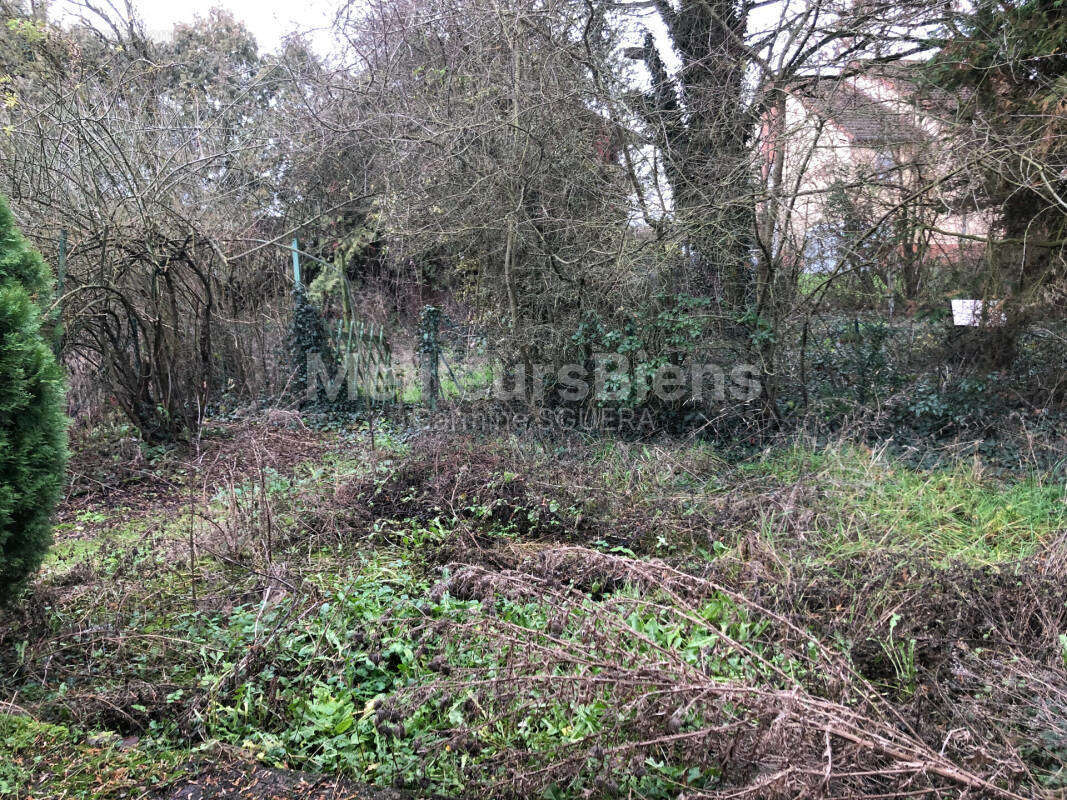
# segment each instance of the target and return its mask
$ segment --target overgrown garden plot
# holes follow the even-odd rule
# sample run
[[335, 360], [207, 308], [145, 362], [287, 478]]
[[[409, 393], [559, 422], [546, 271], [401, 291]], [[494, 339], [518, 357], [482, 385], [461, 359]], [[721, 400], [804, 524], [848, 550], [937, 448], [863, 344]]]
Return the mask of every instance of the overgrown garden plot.
[[[109, 513], [93, 487], [69, 501], [57, 548], [19, 613], [3, 625], [5, 788], [20, 797], [120, 797], [212, 780], [204, 763], [246, 759], [335, 781], [429, 795], [603, 797], [880, 795], [921, 790], [949, 796], [1024, 796], [1057, 791], [1063, 779], [1065, 670], [1064, 486], [1049, 474], [995, 479], [965, 465], [925, 473], [855, 447], [805, 448], [731, 465], [711, 447], [572, 440], [547, 447], [498, 437], [482, 441], [428, 436], [379, 424], [372, 452], [365, 427], [316, 432], [281, 419], [272, 425], [229, 424], [205, 439], [198, 463], [180, 452], [155, 452], [143, 479], [122, 478], [131, 505], [142, 487], [164, 511]], [[260, 778], [246, 765], [247, 785], [275, 786], [300, 777]]]

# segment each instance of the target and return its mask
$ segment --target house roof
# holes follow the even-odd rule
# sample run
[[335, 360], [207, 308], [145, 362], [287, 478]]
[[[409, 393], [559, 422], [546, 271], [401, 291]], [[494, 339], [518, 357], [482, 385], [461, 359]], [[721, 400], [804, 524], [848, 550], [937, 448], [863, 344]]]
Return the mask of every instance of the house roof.
[[894, 103], [876, 98], [862, 91], [855, 86], [842, 80], [832, 79], [812, 82], [797, 97], [809, 111], [829, 121], [845, 133], [854, 144], [878, 149], [928, 141], [929, 135], [912, 122], [911, 115], [906, 112], [894, 107]]

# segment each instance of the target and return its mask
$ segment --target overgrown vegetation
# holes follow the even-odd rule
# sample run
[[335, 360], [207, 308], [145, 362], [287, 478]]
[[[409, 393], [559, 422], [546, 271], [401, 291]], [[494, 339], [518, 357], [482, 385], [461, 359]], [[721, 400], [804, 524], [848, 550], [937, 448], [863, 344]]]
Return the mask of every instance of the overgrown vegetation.
[[[18, 599], [0, 618], [0, 796], [182, 800], [477, 798], [613, 799], [1060, 798], [1067, 789], [1067, 182], [1063, 0], [931, 4], [922, 0], [815, 0], [767, 5], [729, 0], [337, 0], [328, 55], [298, 31], [268, 53], [236, 17], [219, 9], [154, 36], [132, 4], [0, 0], [0, 186], [14, 209], [0, 203], [0, 596]], [[73, 451], [66, 482], [60, 369], [68, 375]], [[55, 292], [36, 246], [56, 268]]]
[[[815, 425], [836, 433], [860, 419], [874, 420], [870, 439], [895, 438], [919, 449], [976, 440], [1004, 463], [1046, 458], [1026, 451], [1030, 439], [1062, 436], [1065, 385], [1063, 67], [1056, 3], [981, 4], [957, 11], [914, 1], [845, 8], [833, 0], [811, 0], [763, 21], [739, 3], [653, 3], [658, 39], [641, 9], [579, 0], [429, 0], [413, 3], [342, 3], [334, 22], [340, 50], [327, 60], [297, 36], [267, 54], [238, 20], [219, 10], [153, 39], [135, 13], [86, 5], [78, 15], [58, 19], [20, 3], [5, 2], [0, 32], [3, 166], [0, 179], [36, 244], [55, 262], [64, 253], [61, 355], [78, 409], [99, 414], [113, 402], [153, 444], [194, 438], [204, 416], [224, 404], [302, 399], [304, 361], [285, 357], [292, 320], [319, 345], [337, 346], [359, 321], [390, 329], [393, 353], [415, 367], [419, 309], [434, 303], [466, 351], [475, 341], [482, 354], [471, 370], [509, 381], [524, 368], [531, 406], [556, 397], [562, 364], [593, 365], [599, 352], [627, 359], [616, 379], [640, 387], [663, 370], [686, 365], [752, 366], [761, 384], [757, 401], [695, 397], [623, 401], [653, 411], [657, 428], [739, 440]], [[950, 325], [948, 302], [984, 298], [989, 310], [978, 329]], [[310, 301], [293, 306], [289, 249], [295, 237]], [[422, 401], [412, 379], [399, 396]], [[325, 327], [311, 335], [312, 304]], [[441, 374], [452, 387], [467, 379]]]
[[[372, 450], [367, 428], [330, 433], [226, 423], [210, 436], [197, 463], [160, 452], [152, 470], [174, 482], [136, 481], [91, 488], [65, 511], [57, 548], [23, 607], [3, 625], [3, 693], [10, 701], [4, 745], [10, 786], [33, 778], [58, 796], [106, 797], [121, 787], [206, 780], [187, 765], [191, 749], [237, 748], [264, 766], [325, 774], [422, 795], [663, 797], [835, 793], [861, 798], [923, 787], [952, 796], [1025, 796], [1061, 785], [1064, 745], [1059, 705], [1067, 688], [1062, 547], [1067, 505], [1062, 479], [1040, 474], [1005, 480], [964, 467], [922, 472], [888, 455], [847, 446], [805, 447], [732, 465], [711, 447], [427, 438], [380, 422]], [[64, 766], [108, 755], [129, 770], [89, 770], [83, 783]], [[64, 725], [51, 751], [31, 748], [43, 725]]]

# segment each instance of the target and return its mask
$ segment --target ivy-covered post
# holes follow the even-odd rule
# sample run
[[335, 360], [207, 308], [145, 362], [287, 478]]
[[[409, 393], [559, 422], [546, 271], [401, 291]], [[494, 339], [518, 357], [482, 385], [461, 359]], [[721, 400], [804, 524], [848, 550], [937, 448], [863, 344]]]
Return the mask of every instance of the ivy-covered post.
[[438, 336], [440, 317], [440, 309], [431, 305], [426, 305], [421, 313], [420, 322], [420, 341], [419, 348], [421, 359], [422, 398], [432, 408], [436, 408], [440, 389], [438, 370], [440, 348]]
[[[308, 373], [309, 357], [316, 353], [325, 363], [327, 370], [332, 374], [332, 359], [323, 321], [318, 311], [310, 301], [301, 278], [298, 242], [294, 237], [292, 251], [294, 281], [293, 296], [293, 314], [287, 342], [291, 364], [293, 370], [291, 387], [297, 397], [303, 400], [308, 399], [309, 389], [309, 377]], [[311, 386], [312, 394], [319, 387]]]

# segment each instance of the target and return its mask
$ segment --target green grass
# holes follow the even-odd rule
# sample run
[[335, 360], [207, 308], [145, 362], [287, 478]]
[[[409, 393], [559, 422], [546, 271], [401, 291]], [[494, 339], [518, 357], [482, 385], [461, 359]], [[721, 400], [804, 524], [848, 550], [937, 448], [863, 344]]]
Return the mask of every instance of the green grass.
[[809, 506], [815, 513], [814, 532], [832, 552], [889, 548], [923, 548], [936, 559], [996, 563], [1030, 555], [1055, 532], [1067, 529], [1067, 493], [1064, 486], [1037, 475], [1006, 482], [988, 477], [976, 465], [960, 463], [953, 467], [927, 471], [909, 468], [883, 453], [874, 453], [855, 447], [838, 447], [815, 451], [798, 447], [743, 466], [743, 473], [768, 476], [782, 483], [804, 482], [818, 493]]
[[[432, 662], [439, 654], [454, 668], [474, 669], [483, 679], [500, 671], [509, 655], [478, 635], [463, 641], [416, 633], [420, 624], [435, 620], [461, 625], [485, 613], [480, 602], [427, 596], [432, 580], [413, 567], [419, 551], [442, 534], [434, 530], [413, 530], [410, 546], [359, 551], [348, 547], [319, 551], [306, 562], [305, 577], [316, 587], [313, 595], [284, 596], [272, 604], [253, 602], [224, 609], [192, 604], [184, 574], [165, 560], [147, 560], [137, 569], [140, 602], [122, 613], [110, 600], [130, 588], [117, 585], [102, 597], [82, 597], [91, 607], [66, 610], [96, 624], [123, 629], [124, 647], [99, 654], [110, 666], [76, 689], [101, 694], [138, 681], [185, 688], [173, 693], [173, 714], [179, 714], [184, 699], [201, 690], [210, 694], [201, 719], [208, 737], [244, 749], [267, 764], [345, 775], [381, 786], [430, 780], [437, 793], [461, 793], [471, 756], [432, 745], [462, 720], [467, 695], [458, 696], [445, 707], [430, 704], [403, 715], [403, 735], [381, 728], [374, 712], [387, 696], [407, 686], [423, 685], [440, 677]], [[139, 794], [174, 771], [183, 741], [170, 722], [152, 723], [144, 745], [128, 750], [90, 744], [84, 733], [12, 716], [0, 728], [0, 787], [20, 798], [26, 785], [50, 787], [37, 796], [64, 798], [106, 798]], [[610, 697], [606, 696], [576, 709], [566, 699], [516, 700], [507, 723], [467, 720], [482, 738], [486, 764], [501, 747], [548, 754], [598, 735]], [[689, 624], [654, 606], [626, 618], [634, 633], [627, 642], [635, 658], [661, 658], [643, 643], [648, 640], [696, 665], [722, 630], [739, 640], [758, 636], [762, 630], [728, 599], [709, 600], [698, 612], [707, 624]], [[521, 627], [537, 642], [559, 611], [553, 604], [500, 599], [492, 617]], [[598, 602], [592, 600], [572, 613], [556, 637], [581, 642]], [[718, 668], [723, 677], [756, 679], [752, 665], [725, 654]], [[33, 693], [41, 708], [54, 708], [66, 691], [62, 683]], [[234, 684], [229, 679], [255, 646], [264, 647], [263, 657]], [[654, 770], [642, 782], [648, 796], [668, 796]], [[684, 766], [665, 762], [657, 766], [667, 781], [686, 773]], [[206, 576], [228, 567], [205, 556], [198, 565]], [[251, 576], [230, 572], [225, 585], [235, 589]], [[110, 574], [105, 563], [100, 579], [110, 584], [125, 573]], [[53, 610], [48, 621], [63, 629], [68, 624]]]
[[492, 386], [493, 376], [491, 368], [488, 364], [466, 371], [452, 367], [456, 373], [456, 380], [454, 380], [451, 373], [442, 365], [441, 374], [441, 388], [442, 396], [446, 398], [461, 398], [471, 393], [483, 390]]
[[401, 395], [401, 402], [412, 405], [421, 404], [422, 400], [422, 391], [420, 383], [416, 381], [406, 381], [402, 384]]
[[0, 713], [0, 797], [16, 799], [47, 798], [54, 800], [101, 800], [143, 796], [144, 792], [173, 780], [181, 772], [190, 755], [189, 750], [159, 744], [151, 740], [122, 743], [118, 736], [95, 736], [63, 726], [39, 722], [27, 717]]
[[[493, 377], [491, 368], [487, 365], [466, 370], [454, 365], [455, 379], [443, 362], [439, 367], [440, 393], [445, 400], [462, 399], [470, 395], [492, 387]], [[422, 402], [422, 383], [413, 376], [411, 380], [405, 380], [402, 385], [401, 401], [408, 404], [418, 404]]]
[[[464, 776], [472, 760], [491, 770], [494, 754], [505, 748], [549, 756], [564, 747], [595, 738], [604, 725], [603, 713], [610, 705], [610, 692], [577, 708], [564, 698], [520, 696], [483, 719], [462, 710], [476, 693], [462, 691], [444, 704], [428, 703], [403, 714], [402, 734], [381, 725], [375, 714], [392, 693], [439, 678], [433, 662], [443, 659], [453, 669], [472, 669], [471, 680], [486, 680], [506, 669], [508, 660], [522, 655], [490, 644], [492, 638], [473, 631], [463, 640], [416, 632], [428, 622], [463, 625], [486, 611], [483, 603], [450, 598], [427, 599], [429, 581], [413, 574], [407, 550], [381, 550], [360, 560], [341, 553], [334, 569], [320, 572], [316, 582], [327, 600], [311, 613], [294, 614], [286, 602], [265, 611], [252, 604], [213, 617], [201, 614], [188, 619], [195, 627], [182, 631], [183, 637], [209, 643], [211, 655], [200, 681], [209, 686], [266, 631], [283, 626], [264, 666], [230, 694], [219, 695], [204, 718], [208, 732], [220, 740], [242, 746], [267, 763], [348, 775], [382, 786], [430, 781], [437, 792], [447, 795], [464, 791]], [[708, 653], [723, 633], [750, 643], [762, 634], [766, 624], [750, 621], [745, 611], [725, 597], [712, 597], [694, 613], [702, 622], [685, 621], [662, 606], [648, 605], [629, 614], [614, 641], [630, 650], [632, 658], [657, 662], [667, 650], [691, 665], [702, 664], [724, 679], [765, 681], [760, 664], [727, 650], [707, 664]], [[512, 624], [542, 645], [558, 609], [550, 603], [499, 600], [494, 604], [493, 619]], [[563, 628], [554, 630], [555, 640], [582, 642], [599, 602], [591, 599], [571, 610]], [[484, 746], [477, 757], [433, 745], [458, 725], [469, 725]], [[644, 781], [652, 796], [669, 796], [654, 776]], [[591, 668], [575, 666], [577, 678]], [[779, 661], [768, 645], [765, 657]]]
[[124, 519], [131, 509], [118, 508], [108, 514], [98, 511], [82, 511], [72, 521], [56, 525], [54, 529], [55, 541], [45, 559], [44, 566], [46, 570], [62, 571], [62, 567], [79, 563], [95, 555], [105, 548], [127, 545], [140, 539], [151, 529], [163, 523], [163, 519], [150, 519], [144, 518]]

